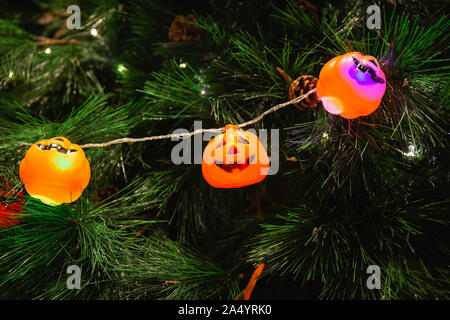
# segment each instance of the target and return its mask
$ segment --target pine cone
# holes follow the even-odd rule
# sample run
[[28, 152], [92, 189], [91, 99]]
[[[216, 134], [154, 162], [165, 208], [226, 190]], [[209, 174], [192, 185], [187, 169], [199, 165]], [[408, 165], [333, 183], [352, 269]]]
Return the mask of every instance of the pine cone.
[[[294, 99], [308, 92], [316, 87], [318, 79], [310, 75], [306, 75], [304, 76], [299, 76], [296, 80], [292, 81], [289, 87], [289, 96], [288, 94], [290, 100]], [[315, 91], [309, 95], [298, 103], [292, 104], [301, 110], [310, 110], [316, 108], [320, 100]]]
[[176, 16], [169, 29], [169, 39], [174, 42], [186, 40], [200, 40], [200, 30], [197, 26], [198, 22], [193, 14], [186, 15], [188, 16], [178, 15]]
[[[278, 67], [276, 67], [277, 70], [283, 78], [289, 87], [289, 91], [288, 96], [290, 100], [292, 100], [308, 92], [316, 87], [318, 79], [310, 75], [300, 76], [296, 80], [292, 81], [291, 77], [282, 69]], [[303, 111], [314, 109], [320, 101], [320, 98], [318, 97], [316, 92], [309, 95], [304, 99], [300, 101], [300, 104], [296, 103], [292, 105]]]
[[312, 2], [317, 2], [315, 3], [310, 2], [312, 1], [307, 0], [297, 0], [297, 2], [300, 8], [304, 10], [308, 14], [317, 16], [319, 9], [317, 4], [318, 1], [314, 1]]

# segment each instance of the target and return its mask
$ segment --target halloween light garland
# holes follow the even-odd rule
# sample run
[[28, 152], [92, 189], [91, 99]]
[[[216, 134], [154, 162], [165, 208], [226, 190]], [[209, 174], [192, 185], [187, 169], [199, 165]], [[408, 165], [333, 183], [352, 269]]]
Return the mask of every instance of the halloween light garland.
[[[31, 145], [26, 154], [20, 165], [20, 177], [23, 182], [28, 193], [33, 197], [39, 199], [44, 203], [53, 206], [59, 205], [63, 203], [70, 203], [78, 199], [89, 183], [90, 175], [90, 166], [82, 148], [99, 147], [104, 147], [116, 144], [132, 142], [138, 142], [176, 138], [185, 138], [202, 133], [220, 133], [224, 131], [228, 136], [232, 133], [234, 137], [240, 136], [249, 138], [256, 146], [256, 151], [251, 148], [243, 147], [243, 151], [246, 156], [251, 150], [254, 155], [252, 159], [248, 158], [245, 164], [246, 170], [242, 171], [237, 167], [231, 168], [232, 164], [222, 163], [225, 174], [221, 176], [223, 180], [219, 177], [212, 177], [210, 167], [203, 170], [205, 180], [213, 186], [223, 188], [234, 188], [256, 183], [264, 179], [267, 174], [269, 163], [266, 151], [256, 136], [248, 132], [238, 129], [260, 121], [266, 115], [282, 108], [300, 101], [316, 90], [314, 89], [293, 100], [275, 106], [250, 121], [237, 125], [229, 125], [225, 127], [216, 129], [201, 129], [188, 133], [183, 133], [137, 138], [122, 138], [103, 143], [86, 144], [81, 146], [73, 144], [65, 137], [57, 137], [46, 140], [41, 140]], [[201, 167], [205, 168], [209, 165], [204, 160]], [[233, 145], [233, 139], [228, 139], [229, 145]], [[236, 153], [231, 160], [237, 158]], [[21, 145], [30, 145], [26, 142]], [[216, 166], [216, 162], [211, 165]], [[209, 145], [215, 140], [213, 139]]]
[[[374, 57], [365, 56], [358, 52], [351, 52], [332, 59], [325, 64], [320, 73], [317, 87], [298, 97], [270, 108], [257, 117], [247, 122], [215, 129], [199, 129], [189, 133], [179, 133], [139, 138], [122, 138], [103, 143], [92, 143], [79, 146], [71, 143], [67, 138], [59, 137], [40, 141], [32, 145], [20, 165], [20, 176], [29, 194], [50, 205], [73, 202], [78, 199], [90, 180], [90, 167], [82, 148], [104, 147], [116, 144], [178, 138], [185, 138], [202, 133], [223, 133], [211, 140], [205, 149], [202, 161], [202, 172], [205, 179], [211, 186], [219, 188], [237, 188], [260, 182], [267, 174], [269, 167], [269, 160], [265, 148], [254, 134], [239, 129], [259, 121], [267, 115], [289, 105], [296, 104], [316, 92], [328, 112], [350, 119], [370, 114], [378, 108], [386, 87], [385, 75]], [[30, 145], [28, 142], [21, 145]]]

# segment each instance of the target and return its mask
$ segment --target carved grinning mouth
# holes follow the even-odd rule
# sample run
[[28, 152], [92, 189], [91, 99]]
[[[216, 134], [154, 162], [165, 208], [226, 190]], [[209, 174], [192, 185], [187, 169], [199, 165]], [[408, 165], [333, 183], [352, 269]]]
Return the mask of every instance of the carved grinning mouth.
[[[359, 70], [364, 73], [367, 72], [371, 75], [371, 79], [376, 82], [380, 83], [384, 83], [384, 79], [381, 78], [377, 76], [375, 70], [369, 66], [365, 65], [364, 65], [354, 57], [353, 56], [353, 60], [358, 70]], [[370, 62], [376, 66], [378, 66], [377, 65], [375, 61], [371, 59]]]
[[231, 172], [235, 169], [237, 169], [240, 171], [246, 169], [254, 159], [255, 157], [255, 155], [253, 155], [248, 158], [247, 158], [245, 163], [241, 163], [223, 164], [221, 161], [215, 160], [215, 164], [223, 170], [227, 172]]

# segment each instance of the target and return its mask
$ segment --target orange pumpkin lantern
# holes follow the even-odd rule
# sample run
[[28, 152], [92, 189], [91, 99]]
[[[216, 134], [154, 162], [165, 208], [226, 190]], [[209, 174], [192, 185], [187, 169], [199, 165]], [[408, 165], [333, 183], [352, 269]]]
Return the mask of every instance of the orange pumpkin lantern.
[[205, 179], [211, 186], [218, 188], [237, 188], [257, 183], [263, 180], [269, 171], [269, 159], [266, 150], [256, 135], [250, 132], [241, 130], [235, 125], [226, 125], [224, 133], [217, 136], [209, 142], [204, 152], [202, 162], [202, 172]]
[[326, 63], [320, 72], [319, 78], [316, 89], [318, 95], [327, 111], [333, 114], [337, 114], [345, 118], [350, 119], [368, 115], [375, 111], [378, 107], [384, 94], [386, 87], [386, 78], [377, 60], [371, 56], [365, 56], [358, 52], [352, 52], [335, 57]]
[[79, 198], [89, 182], [90, 176], [90, 166], [83, 150], [79, 145], [73, 144], [65, 137], [57, 137], [46, 140], [41, 140], [34, 144], [30, 147], [20, 165], [20, 177], [23, 182], [28, 193], [33, 197], [39, 199], [46, 204], [54, 206], [60, 204], [73, 202]]

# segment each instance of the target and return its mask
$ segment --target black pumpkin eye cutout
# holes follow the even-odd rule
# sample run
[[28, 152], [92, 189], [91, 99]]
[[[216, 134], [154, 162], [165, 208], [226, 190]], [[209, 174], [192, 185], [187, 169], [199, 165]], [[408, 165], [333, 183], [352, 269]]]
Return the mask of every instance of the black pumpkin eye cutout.
[[48, 151], [51, 149], [55, 149], [59, 152], [65, 154], [73, 153], [79, 151], [75, 149], [66, 149], [60, 145], [58, 144], [54, 144], [54, 143], [49, 145], [37, 144], [37, 147], [41, 150]]
[[368, 71], [369, 69], [369, 67], [361, 64], [359, 64], [357, 68], [359, 70], [364, 73]]
[[354, 57], [353, 56], [353, 60], [358, 70], [359, 70], [364, 73], [370, 68], [364, 65]]
[[55, 138], [57, 139], [52, 139], [55, 140], [60, 141], [64, 142], [65, 141], [61, 138]]
[[384, 83], [384, 80], [376, 75], [376, 72], [371, 68], [369, 68], [369, 74], [371, 75], [371, 79], [376, 82], [380, 83]]
[[377, 67], [378, 67], [378, 65], [374, 59], [370, 59], [369, 62], [370, 62]]
[[[380, 83], [384, 83], [384, 80], [376, 75], [376, 74], [375, 70], [368, 66], [365, 66], [358, 61], [354, 56], [353, 59], [353, 60], [358, 70], [359, 70], [364, 73], [367, 72], [371, 75], [371, 79], [376, 82]], [[376, 61], [372, 59], [368, 60], [376, 66], [379, 67], [376, 62]]]
[[49, 145], [37, 144], [37, 147], [41, 150], [50, 150], [50, 146]]

